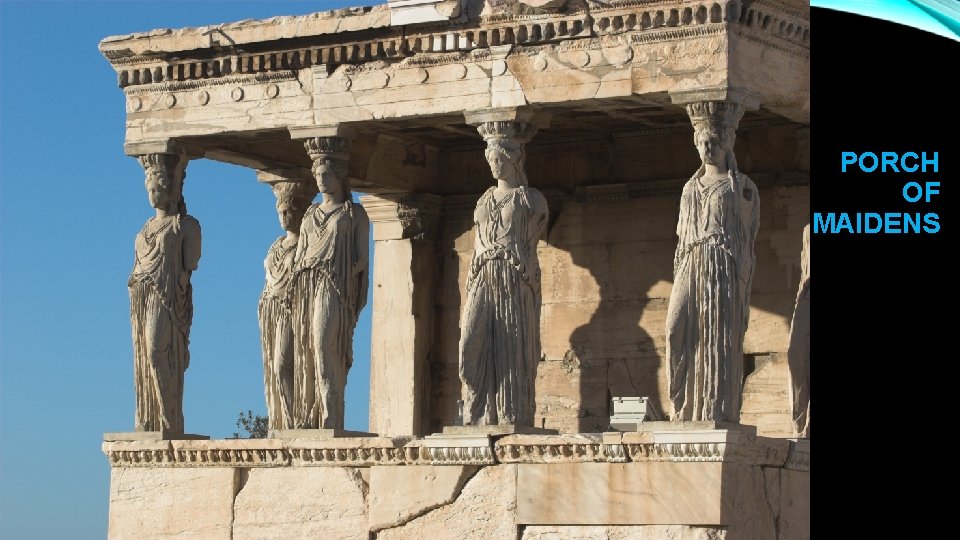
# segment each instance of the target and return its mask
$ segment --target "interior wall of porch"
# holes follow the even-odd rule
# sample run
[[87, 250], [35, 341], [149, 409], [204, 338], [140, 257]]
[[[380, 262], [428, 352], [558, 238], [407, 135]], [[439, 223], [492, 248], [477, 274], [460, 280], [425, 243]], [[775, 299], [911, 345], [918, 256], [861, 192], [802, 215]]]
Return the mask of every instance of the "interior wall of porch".
[[[544, 191], [552, 208], [548, 237], [539, 246], [543, 296], [541, 330], [543, 354], [537, 374], [537, 423], [566, 432], [598, 432], [608, 427], [610, 396], [650, 396], [659, 414], [669, 411], [665, 362], [665, 318], [671, 290], [676, 223], [682, 186], [700, 164], [689, 132], [657, 135], [627, 135], [529, 146], [527, 164], [530, 185]], [[789, 124], [741, 129], [737, 142], [738, 167], [752, 177], [760, 190], [761, 212], [749, 329], [745, 340], [746, 374], [742, 422], [758, 426], [761, 434], [788, 436], [790, 428], [786, 360], [789, 326], [800, 273], [801, 232], [809, 217], [808, 159], [802, 126]], [[434, 432], [455, 421], [460, 390], [458, 371], [459, 323], [473, 245], [472, 214], [475, 200], [491, 182], [481, 149], [446, 152], [441, 166], [442, 176], [471, 194], [446, 197], [436, 236], [438, 271], [434, 337], [431, 349], [431, 427]]]

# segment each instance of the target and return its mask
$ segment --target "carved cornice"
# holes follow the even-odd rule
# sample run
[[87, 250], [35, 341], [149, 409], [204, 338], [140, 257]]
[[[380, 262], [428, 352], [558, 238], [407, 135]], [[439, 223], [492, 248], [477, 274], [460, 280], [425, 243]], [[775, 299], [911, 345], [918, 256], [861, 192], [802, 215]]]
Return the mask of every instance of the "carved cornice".
[[433, 436], [422, 439], [396, 438], [354, 438], [319, 440], [239, 439], [192, 441], [144, 441], [104, 442], [103, 449], [112, 467], [268, 467], [315, 466], [360, 467], [402, 465], [472, 465], [607, 462], [725, 462], [808, 471], [810, 460], [809, 441], [756, 437], [743, 432], [726, 430], [686, 431], [682, 430], [596, 434], [544, 435], [508, 435], [493, 441], [491, 437], [457, 437]]
[[710, 462], [725, 461], [727, 443], [672, 443], [670, 444], [630, 444], [624, 445], [630, 461], [657, 461], [680, 462]]
[[635, 34], [631, 36], [632, 42], [636, 44], [646, 44], [663, 42], [668, 41], [678, 41], [686, 39], [720, 35], [724, 34], [728, 30], [728, 26], [724, 24], [711, 24], [707, 25], [682, 28], [665, 28], [644, 33]]
[[[755, 1], [746, 6], [736, 2], [727, 3], [687, 0], [680, 2], [621, 1], [582, 11], [528, 15], [498, 14], [473, 22], [430, 24], [414, 27], [377, 27], [249, 44], [246, 51], [220, 45], [188, 51], [153, 52], [123, 57], [104, 51], [117, 71], [120, 86], [124, 88], [217, 79], [225, 77], [299, 70], [321, 65], [330, 71], [342, 64], [360, 65], [375, 62], [388, 65], [402, 60], [409, 64], [425, 66], [464, 61], [464, 54], [473, 52], [473, 60], [480, 61], [489, 57], [491, 47], [561, 44], [570, 48], [574, 42], [627, 34], [635, 44], [722, 34], [736, 28], [746, 37], [794, 54], [809, 54], [809, 19], [807, 15], [786, 8], [768, 0]], [[111, 38], [109, 49], [122, 47], [123, 39]]]
[[129, 96], [157, 93], [164, 93], [193, 90], [228, 85], [249, 85], [296, 80], [298, 76], [296, 72], [287, 70], [280, 72], [240, 75], [227, 76], [216, 78], [181, 81], [172, 81], [157, 83], [153, 83], [127, 87], [123, 91]]
[[417, 449], [399, 448], [372, 448], [359, 447], [355, 448], [297, 448], [285, 449], [284, 452], [290, 456], [290, 464], [294, 466], [319, 466], [364, 467], [379, 465], [403, 465], [413, 463], [417, 457]]
[[604, 462], [611, 461], [611, 451], [615, 455], [618, 450], [614, 448], [610, 449], [603, 444], [602, 436], [595, 434], [578, 435], [536, 436], [512, 435], [499, 439], [495, 445], [495, 451], [498, 463], [560, 463], [583, 462]]
[[419, 448], [418, 459], [413, 462], [420, 465], [492, 465], [497, 463], [492, 449], [489, 444], [485, 446], [436, 446]]

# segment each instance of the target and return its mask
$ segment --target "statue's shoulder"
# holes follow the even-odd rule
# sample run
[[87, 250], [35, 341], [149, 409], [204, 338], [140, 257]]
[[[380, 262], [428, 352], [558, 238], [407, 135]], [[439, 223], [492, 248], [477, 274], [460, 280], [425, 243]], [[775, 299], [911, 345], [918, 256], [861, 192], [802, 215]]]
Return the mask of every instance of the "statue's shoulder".
[[199, 235], [201, 231], [201, 227], [199, 221], [189, 214], [182, 214], [177, 216], [178, 224], [180, 229], [184, 234], [191, 235]]
[[755, 188], [756, 188], [755, 182], [746, 174], [737, 170], [736, 174], [741, 180], [745, 186], [749, 186]]
[[534, 211], [544, 211], [547, 209], [548, 205], [546, 198], [540, 190], [527, 186], [521, 186], [518, 190], [519, 194], [523, 197]]
[[345, 210], [355, 219], [362, 221], [369, 221], [369, 219], [365, 209], [362, 204], [357, 203], [352, 200], [348, 200], [344, 202]]
[[752, 179], [747, 175], [737, 170], [733, 174], [735, 175], [737, 183], [741, 186], [741, 191], [744, 199], [749, 202], [756, 204], [759, 198], [758, 188]]
[[490, 186], [483, 193], [478, 200], [478, 206], [481, 202], [485, 202], [493, 196], [496, 186]]

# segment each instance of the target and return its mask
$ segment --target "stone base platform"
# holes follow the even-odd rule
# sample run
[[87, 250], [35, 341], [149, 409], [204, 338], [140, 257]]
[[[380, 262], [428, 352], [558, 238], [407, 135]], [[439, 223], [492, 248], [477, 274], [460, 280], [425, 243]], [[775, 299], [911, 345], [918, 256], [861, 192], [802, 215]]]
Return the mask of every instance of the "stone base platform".
[[360, 437], [377, 437], [377, 433], [372, 433], [346, 430], [340, 429], [282, 429], [280, 430], [270, 430], [268, 434], [269, 438], [282, 439], [326, 439], [337, 438]]
[[317, 538], [377, 540], [419, 538], [552, 540], [610, 538], [690, 540], [792, 540], [809, 538], [809, 441], [756, 437], [732, 429], [593, 434], [469, 436], [414, 438], [353, 437], [320, 439], [145, 440], [104, 442], [103, 447], [111, 465], [109, 538]]
[[465, 435], [474, 436], [487, 435], [494, 436], [518, 434], [541, 435], [554, 435], [560, 433], [554, 429], [536, 428], [536, 427], [508, 424], [506, 425], [479, 425], [475, 426], [471, 425], [461, 426], [444, 426], [442, 432], [442, 436], [453, 435]]
[[[645, 421], [638, 424], [637, 429], [630, 431], [645, 432], [699, 431], [720, 430], [728, 430], [735, 431], [752, 435], [756, 435], [757, 431], [756, 426], [723, 422], [711, 421], [685, 421], [681, 422], [661, 421]], [[626, 431], [621, 430], [621, 432], [630, 432]]]
[[210, 440], [209, 436], [205, 435], [177, 433], [162, 431], [136, 431], [134, 432], [107, 432], [103, 434], [103, 441], [108, 442], [131, 441], [151, 441], [174, 440]]

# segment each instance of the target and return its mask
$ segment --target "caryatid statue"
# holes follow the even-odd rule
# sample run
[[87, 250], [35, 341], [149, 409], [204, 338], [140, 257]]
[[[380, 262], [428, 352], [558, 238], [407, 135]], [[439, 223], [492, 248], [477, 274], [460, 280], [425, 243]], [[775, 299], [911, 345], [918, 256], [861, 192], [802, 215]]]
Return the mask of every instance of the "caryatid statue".
[[287, 234], [278, 238], [270, 247], [264, 262], [266, 281], [259, 302], [258, 309], [264, 370], [264, 381], [269, 429], [293, 429], [294, 361], [294, 337], [291, 316], [291, 286], [301, 224], [305, 213], [317, 192], [316, 186], [311, 178], [303, 181], [294, 178], [274, 177], [268, 173], [260, 173], [262, 178], [267, 176], [276, 197], [276, 206], [281, 226]]
[[756, 184], [738, 169], [733, 152], [736, 128], [743, 113], [742, 105], [729, 102], [697, 102], [686, 107], [694, 128], [694, 139], [703, 164], [683, 188], [677, 230], [679, 239], [674, 259], [674, 283], [668, 308], [666, 325], [669, 390], [673, 408], [672, 420], [739, 422], [743, 368], [743, 342], [748, 320], [750, 291], [755, 262], [754, 242], [757, 234], [759, 202]]
[[135, 430], [182, 434], [185, 429], [182, 408], [185, 370], [189, 367], [189, 336], [193, 313], [191, 275], [197, 268], [201, 253], [201, 234], [199, 222], [187, 213], [182, 193], [187, 157], [173, 154], [148, 154], [138, 158], [145, 170], [148, 199], [157, 214], [145, 223], [135, 240], [135, 263], [128, 282], [134, 350], [134, 371], [136, 398]]
[[459, 369], [464, 395], [463, 425], [503, 425], [534, 426], [536, 369], [541, 355], [540, 328], [541, 296], [541, 276], [537, 253], [537, 243], [545, 234], [548, 217], [547, 201], [541, 192], [529, 186], [524, 168], [526, 144], [537, 130], [534, 125], [520, 121], [492, 121], [479, 124], [478, 129], [487, 144], [485, 155], [497, 184], [486, 191], [479, 199], [474, 212], [475, 246], [467, 282], [466, 301], [462, 312]]
[[312, 172], [322, 198], [321, 203], [310, 205], [303, 218], [295, 259], [292, 287], [292, 317], [294, 340], [294, 382], [293, 411], [294, 427], [302, 429], [342, 429], [344, 420], [344, 392], [348, 371], [352, 364], [352, 340], [359, 313], [366, 303], [369, 274], [368, 264], [369, 220], [363, 207], [353, 202], [347, 172], [348, 140], [341, 137], [314, 137], [305, 141], [306, 150], [313, 161]]

